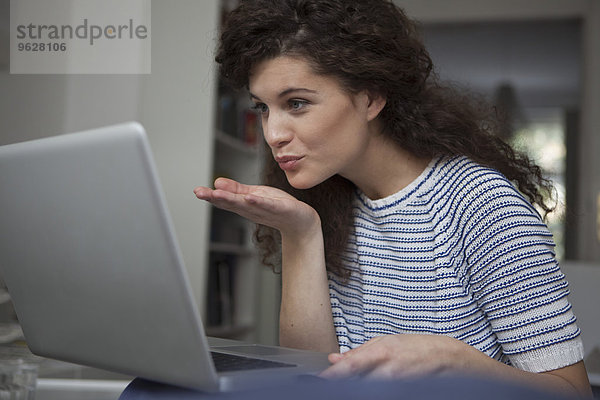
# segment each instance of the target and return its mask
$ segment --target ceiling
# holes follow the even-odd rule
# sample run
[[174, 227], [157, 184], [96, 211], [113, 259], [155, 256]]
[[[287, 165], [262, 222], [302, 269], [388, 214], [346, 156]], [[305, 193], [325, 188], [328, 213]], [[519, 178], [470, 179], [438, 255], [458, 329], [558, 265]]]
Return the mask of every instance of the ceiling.
[[500, 83], [510, 83], [515, 89], [522, 102], [532, 106], [571, 106], [578, 105], [581, 79], [581, 25], [579, 19], [565, 20], [524, 21], [510, 22], [488, 22], [441, 24], [428, 24], [423, 26], [424, 40], [441, 78], [457, 82], [482, 92], [492, 93]]

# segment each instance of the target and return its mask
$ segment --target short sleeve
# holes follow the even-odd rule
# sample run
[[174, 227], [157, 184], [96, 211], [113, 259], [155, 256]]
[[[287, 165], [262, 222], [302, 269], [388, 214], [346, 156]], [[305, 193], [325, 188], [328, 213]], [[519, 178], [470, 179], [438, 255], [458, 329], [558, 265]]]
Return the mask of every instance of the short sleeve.
[[583, 348], [575, 317], [567, 297], [569, 293], [568, 285], [555, 257], [552, 235], [535, 210], [510, 183], [500, 175], [479, 185], [470, 201], [471, 217], [465, 231], [465, 246], [469, 289], [480, 308], [485, 314], [506, 356], [515, 367], [532, 372], [542, 372], [574, 364], [583, 358]]

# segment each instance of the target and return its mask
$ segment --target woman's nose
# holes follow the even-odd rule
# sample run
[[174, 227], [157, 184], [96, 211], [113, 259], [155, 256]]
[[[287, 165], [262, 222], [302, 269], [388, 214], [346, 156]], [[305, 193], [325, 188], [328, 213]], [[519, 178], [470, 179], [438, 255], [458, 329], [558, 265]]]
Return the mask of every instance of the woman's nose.
[[286, 123], [285, 117], [281, 117], [274, 113], [271, 113], [267, 119], [263, 119], [262, 123], [265, 140], [271, 148], [279, 148], [290, 142], [293, 136], [292, 130], [288, 123]]

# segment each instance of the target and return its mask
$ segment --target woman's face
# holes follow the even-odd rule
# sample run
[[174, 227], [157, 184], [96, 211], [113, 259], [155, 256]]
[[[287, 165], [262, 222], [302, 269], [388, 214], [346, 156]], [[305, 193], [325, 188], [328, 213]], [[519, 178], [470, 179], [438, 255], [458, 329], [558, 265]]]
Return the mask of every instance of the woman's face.
[[361, 168], [360, 158], [369, 143], [368, 122], [375, 117], [369, 106], [369, 96], [365, 93], [351, 95], [344, 91], [335, 79], [314, 73], [308, 63], [300, 58], [282, 56], [261, 62], [253, 68], [249, 81], [250, 94], [257, 110], [261, 114], [263, 133], [276, 161], [285, 172], [288, 180], [293, 187], [300, 189], [306, 189], [314, 186], [337, 174], [352, 180], [353, 173]]

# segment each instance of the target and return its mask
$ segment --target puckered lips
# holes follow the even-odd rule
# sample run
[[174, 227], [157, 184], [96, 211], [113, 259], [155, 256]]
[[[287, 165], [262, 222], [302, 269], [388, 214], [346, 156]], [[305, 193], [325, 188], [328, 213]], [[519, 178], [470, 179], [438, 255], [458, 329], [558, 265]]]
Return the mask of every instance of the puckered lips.
[[297, 167], [298, 163], [304, 158], [303, 156], [285, 155], [281, 155], [283, 156], [279, 156], [275, 157], [275, 160], [278, 164], [282, 170], [287, 171], [292, 170]]

